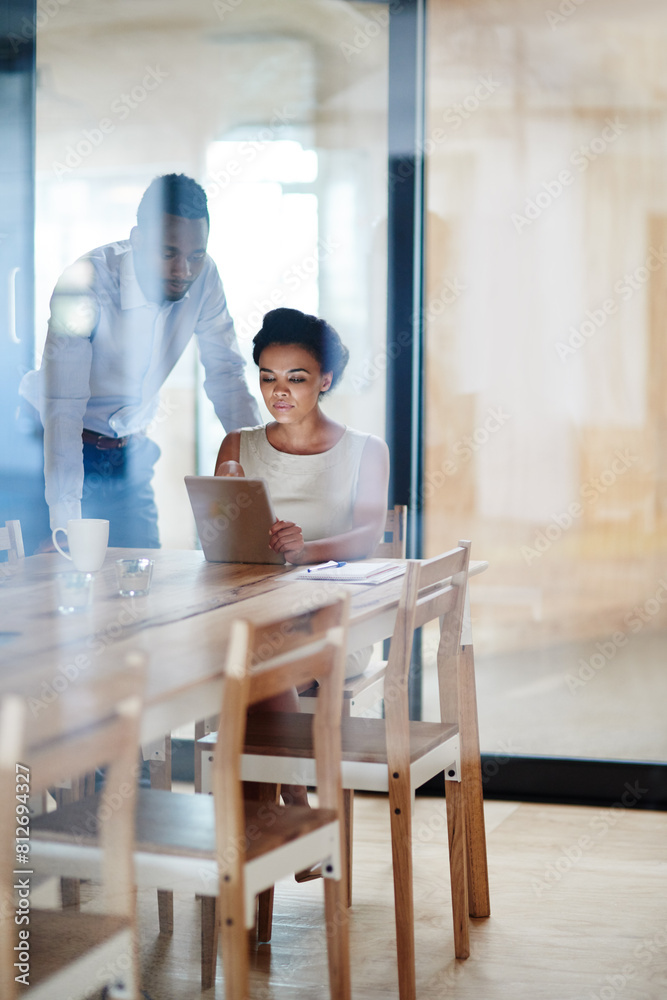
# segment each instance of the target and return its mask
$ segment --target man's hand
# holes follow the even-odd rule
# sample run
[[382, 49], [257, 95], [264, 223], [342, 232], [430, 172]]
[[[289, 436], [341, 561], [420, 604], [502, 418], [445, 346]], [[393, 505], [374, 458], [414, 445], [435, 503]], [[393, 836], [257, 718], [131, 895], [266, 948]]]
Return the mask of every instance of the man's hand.
[[304, 560], [305, 546], [301, 527], [292, 522], [276, 520], [270, 529], [270, 547], [275, 551], [283, 554], [288, 562], [297, 565]]
[[243, 468], [238, 461], [229, 460], [220, 463], [216, 468], [215, 472], [215, 476], [224, 477], [246, 477]]

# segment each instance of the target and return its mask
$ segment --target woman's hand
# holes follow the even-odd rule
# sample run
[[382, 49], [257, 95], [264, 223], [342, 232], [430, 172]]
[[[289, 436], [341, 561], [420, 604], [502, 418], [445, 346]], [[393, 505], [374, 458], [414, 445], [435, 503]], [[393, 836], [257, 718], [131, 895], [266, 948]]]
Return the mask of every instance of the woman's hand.
[[292, 522], [276, 520], [270, 530], [270, 547], [275, 551], [284, 555], [287, 561], [293, 564], [299, 564], [305, 552], [305, 546], [301, 527]]
[[218, 463], [215, 472], [215, 476], [224, 477], [246, 477], [243, 468], [238, 461], [229, 460]]

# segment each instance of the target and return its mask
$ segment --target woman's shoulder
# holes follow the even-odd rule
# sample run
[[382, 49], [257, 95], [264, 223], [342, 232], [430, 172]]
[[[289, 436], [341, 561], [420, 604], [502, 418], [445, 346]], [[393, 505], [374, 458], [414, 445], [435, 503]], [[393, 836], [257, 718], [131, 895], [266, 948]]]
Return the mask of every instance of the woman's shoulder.
[[381, 453], [388, 452], [388, 448], [384, 440], [373, 434], [347, 426], [343, 437], [354, 443], [363, 449], [376, 453]]
[[242, 428], [238, 431], [239, 451], [247, 459], [260, 460], [264, 462], [270, 461], [270, 457], [273, 451], [267, 437], [267, 427], [264, 423], [256, 426]]
[[243, 427], [232, 430], [226, 433], [224, 440], [229, 439], [227, 438], [238, 440], [241, 436], [254, 435], [261, 433], [265, 430], [265, 425], [261, 424], [256, 426], [248, 427]]
[[244, 427], [232, 432], [240, 437], [244, 437], [248, 438], [264, 436], [266, 427], [263, 423], [258, 425], [249, 427]]
[[339, 444], [348, 459], [353, 461], [359, 469], [365, 468], [374, 473], [389, 466], [389, 451], [385, 442], [377, 436], [354, 428], [346, 427], [345, 433]]
[[259, 432], [264, 432], [264, 425], [259, 425], [255, 427], [234, 429], [228, 432], [223, 439], [219, 451], [216, 466], [225, 461], [239, 461], [242, 446], [247, 447], [248, 443], [258, 439], [254, 436]]

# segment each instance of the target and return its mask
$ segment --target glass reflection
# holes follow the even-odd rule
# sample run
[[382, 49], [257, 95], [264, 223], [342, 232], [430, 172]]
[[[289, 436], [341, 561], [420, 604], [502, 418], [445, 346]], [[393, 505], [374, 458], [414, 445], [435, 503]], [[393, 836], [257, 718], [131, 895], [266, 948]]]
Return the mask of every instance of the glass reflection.
[[[66, 267], [93, 247], [126, 237], [136, 221], [136, 207], [143, 192], [155, 175], [181, 171], [199, 180], [207, 191], [211, 221], [209, 252], [219, 268], [242, 350], [246, 353], [262, 312], [280, 303], [326, 315], [353, 347], [349, 373], [329, 406], [333, 417], [382, 435], [384, 420], [383, 372], [367, 377], [384, 340], [386, 192], [378, 179], [386, 176], [387, 17], [385, 5], [299, 2], [287, 7], [251, 0], [235, 7], [196, 0], [185, 12], [181, 4], [123, 3], [110, 5], [99, 0], [72, 0], [40, 27], [37, 46], [36, 247], [36, 364], [42, 359], [51, 292]], [[150, 433], [163, 452], [154, 478], [163, 545], [191, 546], [195, 535], [181, 476], [195, 471], [210, 473], [222, 432], [202, 387], [203, 378], [192, 343], [167, 380]]]

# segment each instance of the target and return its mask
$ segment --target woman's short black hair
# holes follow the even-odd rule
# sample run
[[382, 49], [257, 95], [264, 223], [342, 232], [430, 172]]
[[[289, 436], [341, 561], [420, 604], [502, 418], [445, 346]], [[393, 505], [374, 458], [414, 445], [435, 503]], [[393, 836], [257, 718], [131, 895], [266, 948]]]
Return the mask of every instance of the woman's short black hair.
[[258, 365], [261, 352], [267, 347], [273, 344], [295, 344], [307, 350], [319, 364], [321, 373], [333, 372], [331, 388], [335, 386], [342, 376], [349, 358], [349, 351], [342, 343], [340, 337], [334, 328], [324, 320], [295, 309], [282, 307], [273, 310], [265, 314], [262, 327], [253, 340], [253, 360]]

